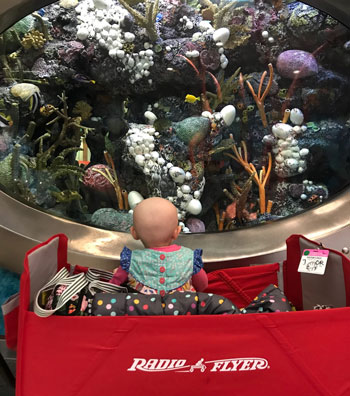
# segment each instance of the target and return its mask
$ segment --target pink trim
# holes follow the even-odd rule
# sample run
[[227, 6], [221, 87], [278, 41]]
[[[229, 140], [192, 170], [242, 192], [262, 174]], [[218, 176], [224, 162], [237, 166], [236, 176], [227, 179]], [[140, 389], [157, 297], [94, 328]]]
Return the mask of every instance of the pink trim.
[[181, 246], [174, 244], [172, 245], [161, 247], [150, 248], [150, 249], [158, 251], [166, 252], [170, 252], [177, 251], [181, 249]]

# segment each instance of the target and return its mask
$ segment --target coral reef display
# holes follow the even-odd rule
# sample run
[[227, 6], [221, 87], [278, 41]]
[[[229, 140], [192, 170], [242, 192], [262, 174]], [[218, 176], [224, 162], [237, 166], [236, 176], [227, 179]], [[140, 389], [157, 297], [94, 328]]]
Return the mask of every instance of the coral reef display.
[[299, 1], [275, 0], [61, 0], [27, 16], [0, 35], [0, 189], [24, 202], [53, 214], [89, 225], [127, 233], [132, 223], [132, 210], [143, 199], [153, 196], [163, 197], [174, 203], [178, 210], [179, 223], [184, 233], [223, 232], [273, 221], [297, 214], [326, 201], [350, 184], [350, 30], [326, 14]]

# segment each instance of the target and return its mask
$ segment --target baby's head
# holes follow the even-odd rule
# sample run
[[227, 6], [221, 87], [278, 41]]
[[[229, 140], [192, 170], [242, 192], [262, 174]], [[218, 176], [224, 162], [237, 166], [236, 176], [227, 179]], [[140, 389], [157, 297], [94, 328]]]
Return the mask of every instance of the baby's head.
[[177, 208], [166, 199], [155, 197], [142, 200], [135, 208], [133, 214], [133, 225], [130, 230], [134, 239], [138, 240], [140, 239], [146, 248], [168, 246], [176, 239], [182, 228], [178, 224]]

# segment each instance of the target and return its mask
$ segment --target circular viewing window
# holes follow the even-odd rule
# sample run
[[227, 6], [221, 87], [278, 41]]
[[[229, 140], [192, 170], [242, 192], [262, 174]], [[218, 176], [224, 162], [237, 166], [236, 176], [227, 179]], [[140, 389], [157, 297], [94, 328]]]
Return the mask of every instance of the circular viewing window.
[[350, 184], [350, 30], [328, 15], [301, 2], [282, 0], [148, 0], [61, 0], [23, 18], [0, 36], [1, 83], [0, 90], [0, 184], [3, 191], [28, 204], [54, 215], [92, 226], [127, 232], [132, 224], [132, 210], [144, 197], [159, 196], [167, 199], [176, 205], [183, 232], [216, 232], [253, 226], [291, 216], [323, 203]]

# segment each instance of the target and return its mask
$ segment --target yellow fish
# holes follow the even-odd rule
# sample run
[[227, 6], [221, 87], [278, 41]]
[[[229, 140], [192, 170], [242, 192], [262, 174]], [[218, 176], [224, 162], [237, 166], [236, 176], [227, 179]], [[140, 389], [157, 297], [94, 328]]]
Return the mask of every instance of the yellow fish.
[[10, 115], [5, 115], [4, 113], [0, 113], [0, 127], [10, 127], [14, 124], [13, 123], [12, 119]]
[[200, 97], [197, 97], [193, 95], [189, 94], [187, 94], [185, 98], [185, 102], [193, 104], [194, 103], [197, 101], [200, 101]]

